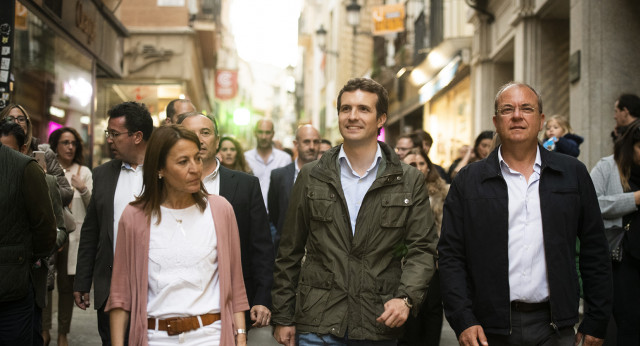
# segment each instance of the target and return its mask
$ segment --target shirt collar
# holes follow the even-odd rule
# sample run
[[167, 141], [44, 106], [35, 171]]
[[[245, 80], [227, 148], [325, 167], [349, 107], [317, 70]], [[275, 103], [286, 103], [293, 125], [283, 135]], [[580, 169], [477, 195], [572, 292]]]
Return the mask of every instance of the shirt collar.
[[219, 173], [220, 167], [220, 161], [219, 161], [216, 156], [215, 161], [216, 159], [216, 167], [213, 172], [206, 176], [203, 180], [215, 180], [217, 177]]
[[143, 165], [142, 164], [136, 165], [138, 166], [134, 169], [128, 162], [124, 162], [123, 160], [121, 167], [121, 169], [125, 170], [134, 171], [134, 172], [137, 171], [141, 170]]
[[[541, 166], [541, 160], [540, 147], [536, 145], [536, 156], [533, 167], [534, 172], [540, 174]], [[504, 168], [511, 170], [510, 169], [508, 165], [504, 160], [501, 153], [502, 147], [501, 145], [498, 151], [498, 159], [501, 167]]]
[[[373, 161], [371, 165], [367, 170], [363, 176], [363, 177], [369, 174], [369, 172], [375, 168], [382, 159], [382, 153], [381, 148], [379, 143], [378, 142], [376, 153]], [[351, 164], [345, 152], [344, 151], [344, 145], [341, 145], [338, 157], [339, 162], [346, 162], [346, 163], [353, 173], [357, 175], [353, 169]]]
[[300, 171], [300, 169], [298, 165], [298, 158], [296, 158], [294, 162], [294, 176], [297, 176]]

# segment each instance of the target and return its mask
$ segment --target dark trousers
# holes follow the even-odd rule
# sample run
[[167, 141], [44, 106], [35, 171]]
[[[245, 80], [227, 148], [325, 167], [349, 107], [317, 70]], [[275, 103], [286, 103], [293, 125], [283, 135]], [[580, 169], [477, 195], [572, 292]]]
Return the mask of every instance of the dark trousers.
[[109, 313], [104, 311], [106, 305], [106, 301], [97, 311], [98, 326], [98, 330], [101, 338], [103, 346], [110, 346], [111, 344], [110, 328]]
[[443, 320], [443, 311], [441, 291], [440, 286], [439, 271], [436, 270], [429, 285], [428, 291], [416, 318], [410, 315], [404, 326], [404, 331], [403, 335], [398, 342], [398, 346], [438, 346], [440, 342]]
[[32, 345], [34, 334], [34, 322], [35, 302], [34, 295], [31, 285], [29, 292], [24, 298], [13, 301], [0, 303], [0, 346], [9, 345]]
[[32, 346], [39, 346], [44, 345], [44, 339], [42, 335], [42, 309], [36, 304], [34, 304], [33, 309], [34, 309], [33, 320], [32, 327], [33, 325], [33, 340]]
[[[68, 275], [67, 270], [68, 246], [65, 246], [63, 250], [57, 254], [56, 265], [56, 282], [58, 293], [58, 334], [68, 334], [70, 330], [70, 326], [72, 318], [74, 304], [73, 289], [74, 275]], [[52, 299], [52, 291], [47, 291], [47, 306], [43, 309], [42, 320], [42, 329], [48, 331], [52, 328], [52, 308], [54, 303]]]
[[636, 345], [640, 345], [640, 261], [632, 257], [625, 253], [622, 262], [618, 263], [614, 262], [612, 266], [613, 271], [614, 289], [614, 304], [613, 313], [617, 327], [617, 345], [621, 346]]
[[556, 330], [551, 327], [550, 314], [549, 308], [546, 308], [531, 312], [519, 312], [511, 309], [511, 327], [512, 331], [511, 335], [504, 335], [486, 334], [490, 346], [574, 346], [575, 332], [572, 326]]

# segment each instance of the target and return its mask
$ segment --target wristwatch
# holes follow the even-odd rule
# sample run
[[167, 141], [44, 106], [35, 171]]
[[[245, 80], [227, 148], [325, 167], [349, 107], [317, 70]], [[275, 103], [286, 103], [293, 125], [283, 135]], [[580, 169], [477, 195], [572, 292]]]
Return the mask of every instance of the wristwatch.
[[247, 334], [247, 333], [246, 329], [237, 329], [236, 332], [236, 334]]
[[410, 298], [406, 296], [402, 298], [406, 306], [407, 306], [410, 310], [413, 306], [410, 301]]

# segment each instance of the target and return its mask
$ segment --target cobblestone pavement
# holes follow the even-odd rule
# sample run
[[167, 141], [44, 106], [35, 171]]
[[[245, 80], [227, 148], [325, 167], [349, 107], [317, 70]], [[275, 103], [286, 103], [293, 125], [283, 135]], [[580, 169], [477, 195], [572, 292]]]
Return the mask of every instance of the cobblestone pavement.
[[[75, 306], [74, 308], [70, 334], [68, 335], [69, 345], [74, 346], [101, 346], [101, 341], [97, 329], [97, 319], [96, 312], [92, 307], [84, 311]], [[249, 333], [248, 346], [278, 346], [272, 336], [270, 327], [257, 329], [252, 329]], [[444, 319], [441, 341], [440, 346], [457, 346], [458, 344], [453, 331]], [[57, 290], [53, 291], [53, 327], [50, 332], [52, 341], [49, 346], [57, 346]], [[93, 295], [90, 300], [93, 302]]]

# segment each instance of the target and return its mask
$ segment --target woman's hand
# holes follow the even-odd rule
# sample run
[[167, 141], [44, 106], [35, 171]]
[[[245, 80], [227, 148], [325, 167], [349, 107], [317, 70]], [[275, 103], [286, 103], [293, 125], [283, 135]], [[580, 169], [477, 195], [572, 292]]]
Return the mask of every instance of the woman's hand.
[[71, 179], [71, 183], [73, 187], [79, 191], [81, 193], [82, 193], [86, 192], [87, 188], [82, 179], [79, 175], [75, 174], [73, 174]]

